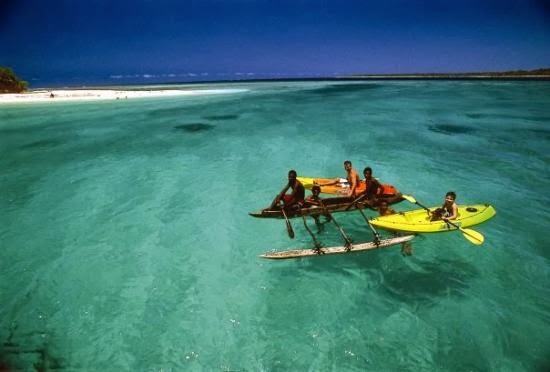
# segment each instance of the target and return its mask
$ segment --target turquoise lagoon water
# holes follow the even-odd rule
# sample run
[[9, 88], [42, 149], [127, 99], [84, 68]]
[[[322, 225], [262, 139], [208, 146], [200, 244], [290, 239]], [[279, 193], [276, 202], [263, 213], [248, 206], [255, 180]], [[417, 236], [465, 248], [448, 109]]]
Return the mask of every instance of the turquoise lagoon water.
[[[246, 90], [220, 95], [93, 102], [0, 106], [1, 183], [0, 264], [0, 366], [13, 370], [180, 371], [540, 371], [550, 369], [550, 279], [549, 246], [550, 82], [501, 81], [418, 81], [412, 81], [239, 83], [215, 86]], [[448, 189], [458, 192], [458, 203], [492, 203], [498, 212], [496, 218], [474, 228], [485, 236], [484, 246], [471, 245], [459, 232], [417, 236], [413, 242], [414, 256], [402, 257], [399, 247], [366, 253], [272, 262], [257, 257], [266, 250], [311, 247], [311, 241], [300, 220], [293, 220], [296, 239], [288, 239], [283, 221], [254, 219], [247, 213], [265, 207], [284, 184], [289, 168], [307, 176], [344, 176], [344, 159], [350, 159], [358, 170], [371, 165], [376, 176], [427, 205], [439, 205]], [[359, 213], [338, 214], [335, 218], [356, 243], [372, 238]], [[326, 246], [342, 244], [339, 232], [331, 224], [317, 236]], [[416, 206], [402, 202], [395, 209], [412, 209]]]

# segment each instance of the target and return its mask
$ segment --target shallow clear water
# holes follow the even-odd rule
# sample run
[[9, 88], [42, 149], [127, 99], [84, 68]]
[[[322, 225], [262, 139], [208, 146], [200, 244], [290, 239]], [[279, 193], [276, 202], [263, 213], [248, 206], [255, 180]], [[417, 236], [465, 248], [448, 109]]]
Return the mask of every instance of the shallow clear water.
[[[472, 370], [544, 370], [550, 367], [550, 281], [549, 247], [550, 132], [550, 82], [478, 81], [394, 81], [348, 82], [237, 83], [227, 87], [248, 88], [246, 92], [227, 95], [0, 107], [0, 220], [0, 363], [13, 369], [116, 370], [324, 370]], [[307, 176], [344, 176], [344, 159], [350, 159], [359, 171], [369, 164], [377, 177], [430, 206], [440, 204], [447, 190], [456, 190], [459, 204], [489, 202], [497, 209], [497, 217], [474, 228], [485, 236], [484, 246], [473, 246], [458, 232], [418, 236], [413, 240], [414, 256], [403, 257], [398, 247], [368, 253], [275, 262], [257, 258], [264, 250], [311, 247], [311, 242], [300, 220], [293, 220], [296, 239], [288, 239], [283, 221], [254, 219], [246, 213], [265, 207], [283, 186], [290, 167]], [[334, 216], [356, 243], [373, 238], [359, 214], [349, 213]], [[327, 246], [342, 244], [337, 228], [328, 224], [318, 238]], [[406, 210], [416, 207], [403, 201], [395, 209]]]

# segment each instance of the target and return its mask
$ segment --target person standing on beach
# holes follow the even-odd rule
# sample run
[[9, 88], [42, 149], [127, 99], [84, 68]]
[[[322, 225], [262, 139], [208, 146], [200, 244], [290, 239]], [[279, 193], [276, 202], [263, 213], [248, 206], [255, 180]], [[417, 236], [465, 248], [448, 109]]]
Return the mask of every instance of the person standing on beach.
[[[305, 189], [303, 185], [297, 178], [297, 172], [294, 170], [290, 170], [288, 173], [288, 183], [283, 189], [275, 198], [268, 209], [269, 210], [283, 208], [288, 211], [293, 212], [298, 210], [302, 207], [304, 203], [305, 193]], [[293, 191], [289, 194], [286, 193], [291, 189]], [[280, 203], [284, 203], [281, 205]]]

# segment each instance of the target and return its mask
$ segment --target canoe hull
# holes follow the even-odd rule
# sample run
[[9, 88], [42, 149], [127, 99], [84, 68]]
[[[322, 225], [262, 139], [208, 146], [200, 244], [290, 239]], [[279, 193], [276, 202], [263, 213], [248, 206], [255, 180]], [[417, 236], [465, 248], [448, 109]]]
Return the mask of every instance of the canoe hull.
[[[374, 209], [374, 207], [367, 201], [352, 204], [351, 199], [347, 197], [337, 197], [333, 198], [327, 198], [323, 199], [326, 209], [319, 207], [315, 207], [302, 208], [295, 213], [287, 213], [287, 218], [292, 218], [304, 216], [313, 216], [325, 214], [327, 209], [329, 213], [346, 212], [365, 208]], [[261, 218], [284, 218], [284, 217], [280, 209], [276, 209], [272, 210], [263, 210], [249, 213], [250, 216]], [[388, 202], [388, 204], [394, 204], [404, 200], [399, 194], [394, 196], [387, 196], [379, 198], [379, 200], [384, 200]]]
[[[399, 231], [417, 233], [425, 233], [440, 232], [456, 230], [457, 228], [448, 224], [441, 220], [435, 221], [430, 221], [430, 216], [426, 210], [421, 209], [385, 216], [378, 217], [370, 220], [371, 224], [377, 227], [392, 231]], [[464, 228], [482, 223], [493, 217], [496, 213], [495, 209], [489, 204], [477, 204], [473, 205], [467, 205], [459, 206], [457, 219], [450, 221], [458, 226]], [[429, 208], [431, 213], [439, 207]]]
[[382, 239], [378, 245], [373, 242], [362, 243], [353, 245], [350, 251], [347, 251], [345, 246], [321, 248], [320, 253], [313, 249], [303, 249], [280, 251], [266, 252], [259, 257], [270, 259], [284, 259], [308, 257], [332, 255], [336, 254], [360, 252], [379, 249], [386, 248], [412, 240], [415, 235], [405, 235], [407, 236], [402, 236], [385, 239]]

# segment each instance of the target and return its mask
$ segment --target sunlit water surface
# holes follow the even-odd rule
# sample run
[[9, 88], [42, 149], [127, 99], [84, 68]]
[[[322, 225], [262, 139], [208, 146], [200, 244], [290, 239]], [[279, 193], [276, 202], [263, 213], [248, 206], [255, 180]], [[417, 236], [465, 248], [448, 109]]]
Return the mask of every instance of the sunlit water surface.
[[[395, 81], [319, 82], [234, 83], [224, 87], [247, 90], [224, 95], [0, 107], [0, 305], [0, 365], [11, 369], [114, 370], [324, 371], [329, 370], [420, 371], [529, 371], [550, 369], [550, 282], [549, 245], [550, 83], [502, 81]], [[370, 165], [377, 177], [430, 206], [440, 204], [447, 190], [457, 191], [459, 203], [492, 203], [498, 216], [474, 229], [486, 236], [483, 246], [472, 245], [458, 232], [417, 236], [413, 242], [414, 256], [402, 256], [399, 247], [366, 253], [283, 261], [266, 261], [257, 256], [268, 250], [312, 247], [301, 220], [292, 220], [296, 238], [290, 241], [282, 220], [260, 220], [247, 215], [267, 205], [284, 184], [287, 171], [292, 168], [306, 176], [344, 176], [342, 162], [348, 158], [359, 171]], [[356, 243], [373, 238], [359, 213], [334, 216]], [[328, 223], [318, 237], [326, 246], [342, 244], [337, 227]], [[395, 209], [405, 210], [417, 207], [403, 201]]]

